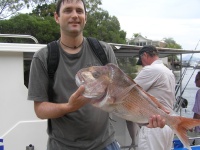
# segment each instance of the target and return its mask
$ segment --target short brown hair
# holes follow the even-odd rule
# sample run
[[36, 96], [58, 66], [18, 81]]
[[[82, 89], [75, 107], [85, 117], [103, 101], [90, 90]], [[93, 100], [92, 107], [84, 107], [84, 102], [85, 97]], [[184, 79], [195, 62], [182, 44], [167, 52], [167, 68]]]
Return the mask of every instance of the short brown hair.
[[[59, 16], [60, 15], [60, 11], [61, 3], [64, 3], [64, 1], [73, 1], [71, 0], [58, 0], [56, 7], [56, 12], [58, 15]], [[86, 5], [84, 0], [75, 0], [78, 1], [82, 1], [82, 2], [84, 6], [85, 13], [86, 15]]]

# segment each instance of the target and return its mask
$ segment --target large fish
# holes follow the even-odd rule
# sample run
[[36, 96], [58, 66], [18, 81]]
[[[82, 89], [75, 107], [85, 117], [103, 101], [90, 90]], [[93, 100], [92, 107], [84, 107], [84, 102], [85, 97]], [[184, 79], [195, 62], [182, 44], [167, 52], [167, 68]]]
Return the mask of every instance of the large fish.
[[164, 106], [160, 103], [159, 103], [157, 99], [146, 92], [139, 86], [121, 70], [115, 65], [110, 63], [104, 66], [94, 66], [87, 68], [81, 69], [76, 75], [76, 82], [77, 86], [84, 85], [85, 89], [83, 96], [87, 97], [92, 99], [92, 104], [97, 107], [103, 110], [114, 114], [122, 118], [133, 122], [140, 123], [147, 123], [149, 118], [153, 115], [159, 115], [166, 120], [166, 124], [171, 127], [176, 134], [182, 142], [184, 146], [191, 150], [187, 136], [187, 130], [191, 129], [196, 126], [200, 125], [200, 120], [196, 119], [187, 118], [179, 116], [170, 115], [161, 110]]

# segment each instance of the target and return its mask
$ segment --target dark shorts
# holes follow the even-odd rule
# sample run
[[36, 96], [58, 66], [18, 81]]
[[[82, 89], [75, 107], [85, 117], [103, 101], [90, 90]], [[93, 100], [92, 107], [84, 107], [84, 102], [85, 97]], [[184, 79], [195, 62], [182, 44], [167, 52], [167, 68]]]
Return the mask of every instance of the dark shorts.
[[104, 148], [103, 150], [120, 150], [120, 148], [119, 144], [115, 141], [113, 142], [109, 145]]

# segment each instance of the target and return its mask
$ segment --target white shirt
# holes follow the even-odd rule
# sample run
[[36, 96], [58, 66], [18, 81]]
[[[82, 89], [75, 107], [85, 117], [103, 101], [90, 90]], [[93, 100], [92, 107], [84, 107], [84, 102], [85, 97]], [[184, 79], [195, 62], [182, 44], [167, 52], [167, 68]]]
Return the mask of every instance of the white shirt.
[[160, 103], [161, 103], [170, 111], [174, 110], [173, 109], [173, 105], [175, 102], [175, 79], [174, 75], [171, 70], [170, 70], [163, 64], [162, 60], [156, 60], [150, 65], [143, 67], [143, 69], [142, 69], [134, 80], [137, 84], [143, 88], [144, 90], [158, 99]]

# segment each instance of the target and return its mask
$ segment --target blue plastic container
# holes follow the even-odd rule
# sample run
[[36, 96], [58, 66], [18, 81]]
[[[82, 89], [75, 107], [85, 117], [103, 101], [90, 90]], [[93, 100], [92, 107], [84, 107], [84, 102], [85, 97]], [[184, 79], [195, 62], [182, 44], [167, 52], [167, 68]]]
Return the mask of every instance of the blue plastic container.
[[174, 139], [173, 142], [174, 148], [183, 148], [184, 147], [182, 143], [179, 139]]
[[0, 150], [4, 150], [3, 141], [3, 139], [0, 139]]

